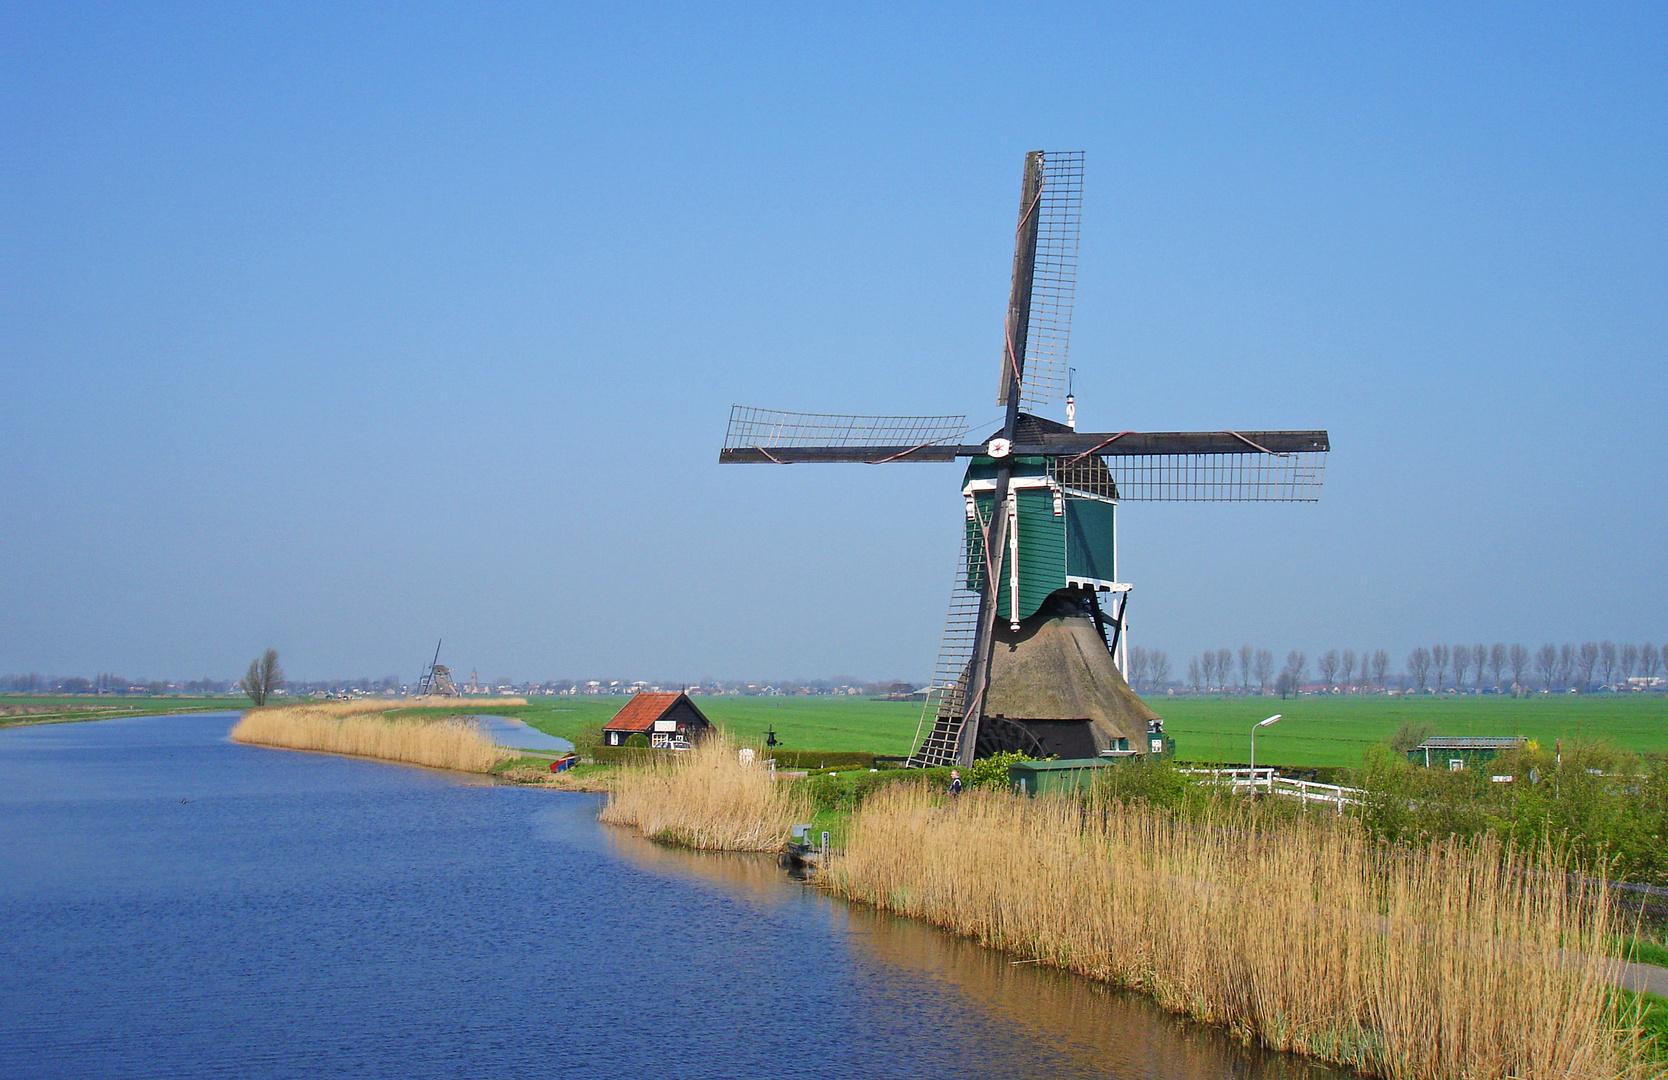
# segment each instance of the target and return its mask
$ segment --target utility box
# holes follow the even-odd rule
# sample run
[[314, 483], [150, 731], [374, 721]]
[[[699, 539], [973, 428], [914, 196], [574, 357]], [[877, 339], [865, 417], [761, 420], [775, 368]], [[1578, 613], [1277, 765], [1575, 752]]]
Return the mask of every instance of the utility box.
[[1009, 765], [1010, 790], [1033, 796], [1039, 794], [1071, 794], [1084, 789], [1092, 782], [1097, 770], [1116, 766], [1116, 759], [1081, 758], [1020, 762]]

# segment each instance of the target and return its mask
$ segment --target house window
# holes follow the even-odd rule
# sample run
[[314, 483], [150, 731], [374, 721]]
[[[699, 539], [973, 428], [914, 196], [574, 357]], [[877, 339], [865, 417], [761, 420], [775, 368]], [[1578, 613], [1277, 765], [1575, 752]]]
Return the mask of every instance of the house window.
[[1455, 758], [1448, 761], [1448, 767], [1450, 771], [1461, 771], [1464, 767], [1464, 759]]

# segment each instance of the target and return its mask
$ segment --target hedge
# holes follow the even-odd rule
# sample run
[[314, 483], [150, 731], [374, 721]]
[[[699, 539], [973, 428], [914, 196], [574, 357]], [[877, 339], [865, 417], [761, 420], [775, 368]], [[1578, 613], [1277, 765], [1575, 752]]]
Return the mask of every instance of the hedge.
[[791, 769], [826, 769], [875, 768], [875, 757], [874, 753], [851, 751], [820, 751], [766, 750], [761, 756], [775, 759], [778, 768]]

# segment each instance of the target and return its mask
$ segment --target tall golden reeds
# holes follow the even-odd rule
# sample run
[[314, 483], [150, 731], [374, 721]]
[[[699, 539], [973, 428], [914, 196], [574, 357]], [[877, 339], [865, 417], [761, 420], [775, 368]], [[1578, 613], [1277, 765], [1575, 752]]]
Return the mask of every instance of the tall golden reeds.
[[670, 752], [621, 771], [599, 820], [607, 823], [636, 826], [646, 837], [698, 849], [737, 851], [771, 851], [780, 849], [792, 825], [805, 820], [810, 810], [800, 785], [778, 783], [763, 764], [742, 764], [734, 743], [715, 735], [682, 752]]
[[400, 702], [339, 702], [257, 709], [244, 714], [230, 734], [233, 741], [294, 749], [329, 752], [473, 772], [488, 772], [511, 756], [480, 733], [472, 723], [458, 717], [392, 719], [380, 714], [389, 707], [405, 707]]
[[1373, 847], [1350, 820], [1276, 820], [1224, 807], [1214, 820], [1183, 822], [1144, 806], [968, 792], [951, 803], [917, 785], [900, 785], [873, 795], [854, 816], [846, 852], [832, 862], [823, 880], [843, 896], [925, 920], [990, 945], [1150, 994], [1168, 1009], [1232, 1028], [1248, 1038], [1397, 1080], [1481, 1080], [1485, 1078], [1599, 1080], [1650, 1075], [1607, 1002], [1609, 964], [1600, 946], [1610, 927], [1605, 885], [1583, 885], [1551, 854], [1525, 855], [1490, 838], [1438, 843], [1423, 851], [1394, 853]]

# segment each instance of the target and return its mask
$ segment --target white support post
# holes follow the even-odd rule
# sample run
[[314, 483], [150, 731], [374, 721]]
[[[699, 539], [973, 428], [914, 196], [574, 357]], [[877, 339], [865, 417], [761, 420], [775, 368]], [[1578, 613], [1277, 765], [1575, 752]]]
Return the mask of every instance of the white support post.
[[1019, 588], [1020, 578], [1017, 521], [1017, 493], [1010, 491], [1007, 500], [1010, 599], [1010, 629], [1017, 631], [1019, 627]]

